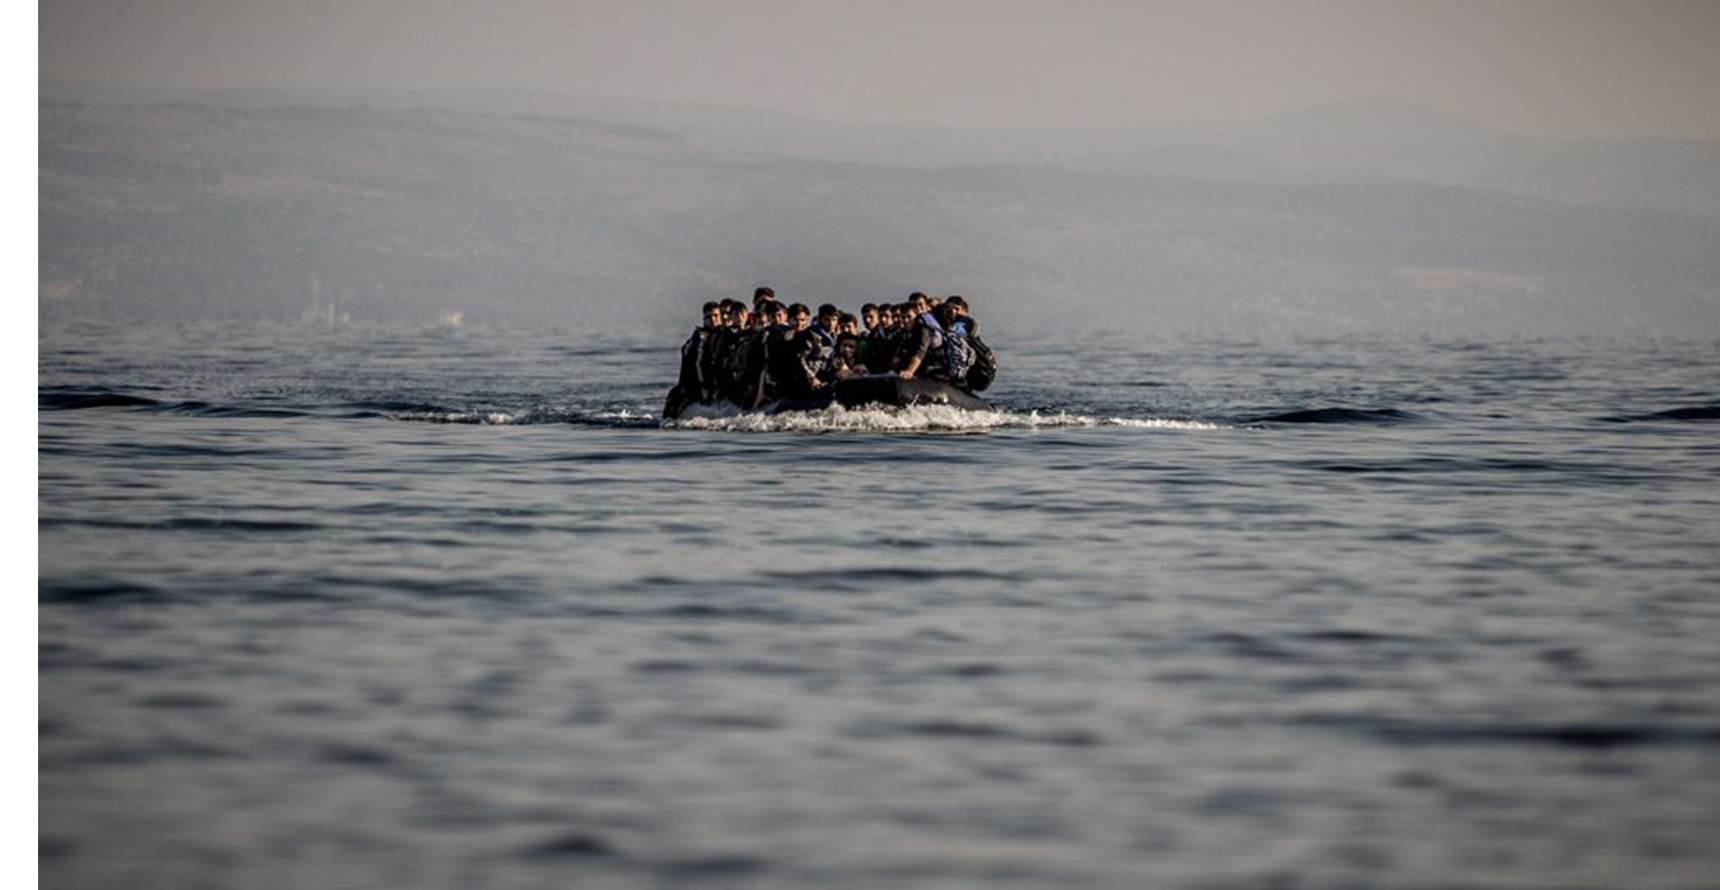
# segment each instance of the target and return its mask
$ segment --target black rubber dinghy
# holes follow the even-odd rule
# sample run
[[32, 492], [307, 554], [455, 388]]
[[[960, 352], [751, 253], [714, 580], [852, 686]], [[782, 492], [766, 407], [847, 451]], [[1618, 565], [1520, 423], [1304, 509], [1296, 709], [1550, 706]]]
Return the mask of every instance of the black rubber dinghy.
[[[906, 379], [893, 375], [869, 375], [841, 380], [808, 399], [785, 399], [764, 405], [765, 413], [824, 410], [834, 402], [848, 408], [859, 408], [871, 405], [890, 407], [906, 407], [916, 405], [947, 405], [966, 410], [995, 410], [988, 402], [966, 391], [942, 382], [926, 379]], [[677, 398], [678, 390], [672, 392], [665, 406], [665, 419], [676, 419], [696, 403], [687, 403]]]
[[948, 384], [928, 379], [906, 379], [893, 375], [868, 375], [840, 380], [831, 386], [833, 399], [845, 407], [854, 408], [872, 404], [891, 406], [930, 405], [948, 405], [967, 410], [992, 410], [992, 406], [984, 400], [968, 392]]

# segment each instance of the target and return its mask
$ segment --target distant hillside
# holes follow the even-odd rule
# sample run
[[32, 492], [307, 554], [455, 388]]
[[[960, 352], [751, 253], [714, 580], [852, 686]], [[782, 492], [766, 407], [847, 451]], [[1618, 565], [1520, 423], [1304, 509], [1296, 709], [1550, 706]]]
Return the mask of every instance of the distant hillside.
[[1275, 117], [1163, 121], [1096, 129], [989, 130], [928, 126], [879, 126], [836, 124], [768, 110], [506, 90], [290, 93], [262, 90], [185, 93], [130, 90], [48, 81], [41, 88], [45, 98], [100, 104], [181, 104], [255, 110], [284, 107], [423, 109], [506, 116], [532, 114], [633, 125], [675, 133], [706, 152], [728, 156], [769, 157], [906, 167], [993, 165], [1048, 166], [1089, 171], [1271, 183], [1311, 183], [1395, 181], [1465, 186], [1554, 201], [1720, 217], [1720, 142], [1679, 139], [1588, 140], [1540, 138], [1480, 124], [1434, 109], [1386, 98], [1365, 98], [1334, 102]]
[[913, 289], [965, 293], [1001, 324], [1247, 333], [1373, 331], [1496, 332], [1720, 332], [1720, 221], [1682, 215], [1569, 205], [1450, 185], [1214, 175], [1208, 161], [1234, 171], [1282, 169], [1242, 149], [1168, 151], [1184, 169], [1175, 174], [1046, 161], [1048, 134], [1014, 160], [980, 149], [967, 164], [947, 144], [930, 146], [926, 163], [862, 163], [809, 148], [795, 156], [787, 134], [769, 151], [731, 139], [720, 110], [681, 126], [652, 114], [583, 116], [532, 110], [436, 110], [426, 107], [282, 103], [280, 96], [219, 104], [115, 102], [43, 100], [40, 107], [39, 306], [43, 318], [296, 317], [314, 307], [359, 319], [426, 319], [457, 309], [471, 322], [679, 326], [692, 322], [699, 300], [747, 293], [761, 281], [806, 302], [896, 299]]

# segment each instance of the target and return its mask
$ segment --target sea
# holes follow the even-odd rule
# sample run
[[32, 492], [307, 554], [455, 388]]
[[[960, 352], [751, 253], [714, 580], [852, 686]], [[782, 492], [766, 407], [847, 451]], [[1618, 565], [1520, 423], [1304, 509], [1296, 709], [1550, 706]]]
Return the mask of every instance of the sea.
[[1191, 338], [987, 333], [1001, 363], [990, 412], [929, 408], [659, 419], [684, 332], [243, 324], [44, 325], [37, 338], [39, 886], [51, 888], [1162, 888], [1720, 888], [1720, 340], [1704, 339]]

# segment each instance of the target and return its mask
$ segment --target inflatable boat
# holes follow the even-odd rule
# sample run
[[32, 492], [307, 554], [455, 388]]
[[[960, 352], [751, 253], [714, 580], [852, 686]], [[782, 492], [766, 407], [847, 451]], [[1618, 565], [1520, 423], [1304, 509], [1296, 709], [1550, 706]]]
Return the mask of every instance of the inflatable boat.
[[[840, 380], [804, 399], [783, 399], [765, 404], [760, 411], [771, 414], [787, 411], [810, 411], [823, 410], [835, 403], [851, 409], [869, 406], [904, 407], [919, 405], [946, 405], [966, 410], [994, 410], [989, 403], [971, 393], [946, 383], [928, 379], [905, 379], [893, 374], [852, 377]], [[678, 387], [670, 393], [664, 409], [664, 419], [676, 419], [700, 403], [683, 400]]]

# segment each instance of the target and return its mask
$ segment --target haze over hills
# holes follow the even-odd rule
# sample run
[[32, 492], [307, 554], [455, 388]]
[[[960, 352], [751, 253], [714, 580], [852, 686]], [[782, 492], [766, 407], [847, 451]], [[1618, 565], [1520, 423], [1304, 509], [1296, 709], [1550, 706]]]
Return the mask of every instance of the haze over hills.
[[256, 109], [289, 106], [431, 109], [505, 115], [541, 114], [648, 127], [678, 134], [710, 151], [899, 166], [995, 164], [1052, 165], [1076, 169], [1244, 181], [1303, 182], [1405, 180], [1493, 189], [1550, 200], [1720, 217], [1720, 142], [1685, 139], [1554, 139], [1509, 132], [1434, 109], [1380, 97], [1338, 101], [1271, 118], [1162, 121], [1098, 129], [980, 130], [956, 127], [854, 125], [826, 122], [765, 109], [617, 99], [526, 91], [484, 90], [402, 92], [231, 90], [197, 93], [94, 87], [48, 81], [42, 95], [96, 103], [193, 104]]
[[42, 318], [295, 318], [315, 304], [358, 319], [432, 319], [447, 309], [479, 322], [685, 326], [705, 298], [745, 294], [762, 281], [803, 302], [897, 299], [912, 289], [966, 293], [1004, 324], [1252, 334], [1375, 331], [1447, 333], [1716, 333], [1720, 320], [1720, 142], [1561, 142], [1511, 134], [1405, 104], [1365, 99], [1272, 119], [1161, 124], [1087, 131], [989, 131], [824, 124], [769, 112], [494, 92], [376, 95], [124, 94], [45, 84], [40, 109], [40, 312]]

